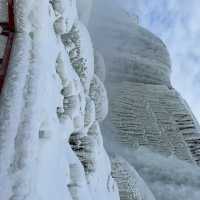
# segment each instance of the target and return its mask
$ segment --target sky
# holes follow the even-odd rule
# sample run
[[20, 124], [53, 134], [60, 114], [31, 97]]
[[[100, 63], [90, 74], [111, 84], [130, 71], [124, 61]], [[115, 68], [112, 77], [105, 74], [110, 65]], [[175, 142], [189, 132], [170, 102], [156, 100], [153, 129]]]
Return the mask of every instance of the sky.
[[140, 24], [157, 35], [164, 41], [167, 46], [169, 50], [172, 62], [172, 81], [173, 85], [181, 94], [186, 100], [189, 104], [198, 120], [200, 123], [200, 102], [198, 97], [200, 97], [200, 24], [200, 14], [199, 10], [200, 6], [200, 0], [122, 0], [117, 0], [130, 12], [138, 15], [140, 20]]

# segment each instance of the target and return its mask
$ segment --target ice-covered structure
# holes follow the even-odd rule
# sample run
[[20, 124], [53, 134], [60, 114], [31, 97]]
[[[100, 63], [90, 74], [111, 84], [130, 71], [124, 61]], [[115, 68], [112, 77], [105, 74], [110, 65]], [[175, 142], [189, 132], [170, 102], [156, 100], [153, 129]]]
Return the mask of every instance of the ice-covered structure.
[[[109, 99], [109, 115], [103, 126], [105, 140], [105, 144], [110, 152], [122, 155], [139, 173], [150, 186], [153, 181], [153, 177], [150, 182], [151, 175], [158, 173], [153, 167], [149, 170], [148, 175], [144, 173], [150, 158], [145, 161], [139, 166], [132, 152], [138, 152], [142, 158], [142, 151], [137, 151], [144, 148], [155, 153], [155, 157], [160, 154], [167, 159], [171, 157], [186, 161], [191, 164], [191, 168], [200, 164], [200, 131], [199, 126], [189, 107], [185, 101], [172, 86], [170, 80], [171, 64], [168, 51], [165, 45], [160, 39], [138, 24], [138, 20], [130, 16], [112, 0], [99, 0], [95, 1], [89, 28], [94, 42], [94, 46], [102, 53], [106, 67], [106, 73], [107, 77], [105, 83], [108, 91]], [[160, 178], [161, 186], [154, 190], [155, 196], [159, 199], [181, 199], [183, 196], [179, 194], [171, 195], [170, 190], [171, 185], [178, 189], [178, 185], [174, 186], [173, 183], [176, 182], [168, 173], [165, 177], [169, 182], [169, 187], [165, 194], [161, 192], [162, 182]], [[118, 182], [124, 182], [123, 175], [118, 175]], [[167, 170], [163, 165], [159, 170]], [[198, 197], [191, 196], [192, 200]], [[188, 179], [192, 178], [188, 173]], [[121, 199], [129, 199], [127, 196]], [[177, 166], [181, 168], [180, 162]], [[115, 168], [113, 172], [118, 173]], [[119, 166], [123, 169], [123, 164]], [[127, 195], [131, 191], [127, 191]], [[177, 197], [172, 198], [173, 195]]]
[[[146, 146], [154, 151], [169, 155], [175, 155], [181, 159], [198, 163], [200, 158], [198, 141], [200, 137], [200, 131], [198, 123], [192, 114], [186, 102], [180, 96], [176, 90], [171, 86], [170, 77], [171, 66], [168, 52], [163, 42], [154, 35], [140, 26], [121, 9], [110, 1], [96, 1], [90, 27], [95, 43], [95, 47], [99, 49], [103, 55], [107, 69], [107, 79], [106, 83], [108, 90], [111, 111], [110, 118], [114, 127], [117, 128], [116, 140], [128, 147], [137, 149], [140, 146]], [[108, 9], [107, 13], [105, 9]]]
[[[185, 102], [171, 85], [170, 78], [171, 65], [168, 52], [162, 41], [151, 33], [138, 25], [138, 18], [134, 16], [128, 16], [126, 12], [119, 8], [114, 0], [14, 0], [15, 23], [16, 27], [14, 43], [4, 86], [0, 96], [0, 200], [120, 200], [184, 200], [199, 200], [200, 174], [198, 166], [200, 159], [200, 147], [199, 126]], [[6, 0], [0, 0], [0, 21], [6, 21], [8, 16]], [[0, 37], [0, 57], [5, 45], [5, 38]], [[106, 144], [109, 156], [104, 148]], [[104, 83], [108, 89], [107, 93]], [[110, 103], [110, 113], [108, 108]]]
[[[107, 113], [107, 94], [103, 84], [94, 73], [94, 51], [91, 39], [86, 27], [86, 16], [89, 17], [89, 11], [83, 1], [69, 0], [31, 0], [27, 1], [19, 0], [14, 2], [15, 23], [16, 27], [14, 44], [6, 79], [0, 98], [0, 200], [7, 200], [87, 200], [99, 199], [110, 200], [119, 200], [118, 188], [111, 174], [111, 164], [103, 145], [99, 121], [103, 119]], [[5, 21], [7, 17], [7, 0], [0, 0], [0, 21]], [[0, 41], [1, 53], [4, 49], [2, 37]], [[102, 113], [100, 110], [106, 106]]]

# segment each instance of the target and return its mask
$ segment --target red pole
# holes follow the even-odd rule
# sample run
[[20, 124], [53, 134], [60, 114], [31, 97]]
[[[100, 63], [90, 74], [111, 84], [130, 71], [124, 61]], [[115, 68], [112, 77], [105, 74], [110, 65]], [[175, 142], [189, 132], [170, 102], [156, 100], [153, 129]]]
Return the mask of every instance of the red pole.
[[3, 59], [0, 60], [2, 61], [0, 64], [1, 65], [0, 72], [0, 93], [3, 87], [7, 71], [10, 59], [14, 37], [15, 28], [14, 15], [14, 1], [12, 0], [8, 0], [8, 21], [6, 24], [5, 22], [1, 23], [0, 24], [2, 26], [3, 30], [2, 35], [6, 36], [7, 37], [7, 41], [4, 53]]
[[8, 12], [9, 24], [9, 28], [10, 32], [14, 32], [15, 30], [14, 14], [14, 0], [8, 0]]

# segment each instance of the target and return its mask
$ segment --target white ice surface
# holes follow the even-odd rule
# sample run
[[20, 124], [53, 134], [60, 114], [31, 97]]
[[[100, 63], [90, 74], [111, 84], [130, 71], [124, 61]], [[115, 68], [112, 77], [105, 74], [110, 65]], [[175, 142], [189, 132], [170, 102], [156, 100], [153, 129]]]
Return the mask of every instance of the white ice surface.
[[[78, 20], [76, 10], [76, 0], [57, 0], [50, 2], [46, 0], [41, 1], [37, 0], [33, 1], [19, 0], [15, 2], [16, 28], [17, 31], [5, 84], [0, 99], [0, 199], [3, 200], [49, 200], [62, 199], [70, 200], [74, 199], [79, 200], [90, 200], [95, 199], [114, 200], [118, 199], [118, 191], [116, 185], [113, 191], [109, 191], [106, 182], [111, 173], [110, 162], [104, 149], [102, 143], [98, 143], [99, 138], [93, 137], [99, 147], [100, 158], [95, 150], [94, 154], [98, 160], [96, 174], [86, 177], [85, 170], [80, 161], [68, 142], [70, 136], [74, 131], [83, 132], [86, 130], [84, 126], [85, 106], [87, 95], [84, 91], [80, 78], [71, 65], [68, 52], [61, 40], [60, 34], [64, 33], [68, 33], [75, 22], [81, 25], [81, 33], [80, 37], [82, 46], [81, 53], [87, 60], [88, 90], [93, 76], [94, 67], [92, 44], [88, 33], [85, 27]], [[78, 99], [76, 103], [72, 102], [75, 108], [71, 116], [69, 113], [62, 113], [65, 105], [73, 96]], [[65, 22], [57, 23], [61, 17]], [[67, 89], [67, 94], [63, 95], [63, 89]], [[101, 163], [105, 163], [104, 168], [101, 168]], [[116, 183], [110, 178], [112, 185]], [[94, 121], [94, 115], [91, 119]]]

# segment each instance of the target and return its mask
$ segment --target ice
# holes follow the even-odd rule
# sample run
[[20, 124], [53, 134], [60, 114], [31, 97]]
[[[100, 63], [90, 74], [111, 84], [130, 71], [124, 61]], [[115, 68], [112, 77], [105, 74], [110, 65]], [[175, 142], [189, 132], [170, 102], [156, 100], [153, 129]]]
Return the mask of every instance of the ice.
[[[11, 199], [20, 200], [53, 200], [57, 199], [78, 200], [91, 200], [93, 199], [118, 200], [118, 192], [116, 184], [111, 177], [111, 171], [110, 162], [107, 154], [104, 149], [99, 125], [95, 120], [95, 105], [89, 94], [90, 85], [94, 75], [94, 63], [93, 46], [89, 33], [86, 28], [77, 16], [76, 1], [72, 0], [31, 1], [19, 0], [15, 2], [14, 9], [16, 20], [16, 30], [12, 53], [5, 82], [0, 99], [0, 199], [5, 200]], [[77, 56], [81, 59], [84, 59], [85, 69], [83, 78], [75, 69], [72, 59]], [[75, 140], [75, 144], [80, 142], [83, 154], [74, 150], [68, 141], [74, 133], [80, 138]], [[72, 31], [73, 27], [76, 27], [78, 31], [78, 38], [71, 46], [67, 46], [63, 39], [70, 40], [69, 36], [76, 37]], [[0, 0], [0, 9], [5, 11], [5, 1]], [[108, 189], [107, 182], [109, 176], [109, 187], [116, 186], [109, 193]], [[8, 17], [4, 12], [0, 12], [0, 17]], [[73, 48], [78, 48], [78, 53], [71, 51]], [[105, 163], [104, 169], [100, 168], [102, 163]]]
[[[199, 167], [190, 164], [186, 162], [180, 160], [173, 156], [167, 158], [158, 154], [153, 153], [146, 149], [140, 149], [133, 154], [132, 155], [132, 163], [143, 178], [157, 199], [169, 200], [173, 199], [180, 200], [184, 199], [191, 200], [195, 200], [199, 199], [200, 191], [199, 193], [200, 181], [200, 174]], [[127, 156], [131, 156], [128, 153]]]
[[106, 78], [106, 67], [104, 59], [101, 53], [97, 50], [95, 51], [95, 55], [94, 59], [95, 57], [94, 61], [95, 63], [94, 67], [95, 65], [94, 69], [95, 73], [99, 78], [102, 82], [104, 82]]
[[0, 22], [7, 22], [8, 20], [7, 4], [7, 0], [0, 0]]
[[[123, 157], [137, 172], [143, 179], [146, 185], [152, 192], [155, 198], [159, 200], [179, 199], [196, 200], [199, 196], [197, 188], [199, 188], [198, 181], [199, 177], [197, 165], [199, 165], [200, 156], [199, 152], [200, 137], [199, 126], [189, 107], [178, 93], [171, 85], [170, 77], [171, 65], [169, 54], [166, 46], [158, 37], [139, 25], [134, 18], [129, 15], [113, 0], [95, 0], [92, 12], [92, 16], [88, 25], [93, 41], [95, 47], [103, 56], [106, 67], [106, 79], [105, 84], [108, 91], [109, 106], [109, 111], [108, 116], [103, 123], [102, 127], [104, 139], [104, 143], [111, 154], [116, 153]], [[127, 183], [129, 176], [125, 173], [126, 178], [122, 177], [118, 182], [121, 199], [134, 199], [134, 192], [137, 188], [132, 185]], [[150, 153], [146, 153], [139, 149], [146, 147]], [[130, 194], [130, 197], [122, 197], [123, 193]], [[121, 171], [115, 173], [120, 176]], [[126, 161], [121, 161], [123, 166]], [[141, 191], [145, 193], [144, 187]], [[194, 174], [190, 173], [194, 170]]]
[[144, 200], [142, 199], [149, 200], [155, 200], [155, 198], [151, 191], [148, 187], [144, 181], [139, 175], [135, 169], [125, 160], [121, 157], [116, 155], [112, 157], [112, 173], [115, 178], [117, 181], [119, 188], [120, 198], [123, 200], [127, 199], [132, 200]]
[[[171, 86], [170, 81], [170, 60], [166, 47], [161, 40], [146, 30], [140, 27], [135, 17], [127, 17], [126, 13], [113, 6], [115, 1], [103, 0], [42, 0], [16, 0], [14, 7], [14, 11], [16, 19], [16, 30], [14, 43], [6, 78], [0, 98], [0, 200], [120, 200], [180, 200], [199, 200], [200, 172], [197, 166], [199, 157], [199, 144], [197, 124], [185, 102]], [[5, 0], [0, 0], [0, 20], [7, 20]], [[109, 105], [107, 92], [104, 84], [108, 86], [111, 111], [105, 123]], [[4, 51], [5, 39], [0, 38], [1, 57]], [[103, 2], [106, 6], [107, 12], [102, 12], [100, 6]], [[90, 35], [91, 31], [95, 40], [94, 45]], [[104, 143], [110, 154], [105, 151]], [[92, 9], [92, 4], [97, 5]], [[91, 24], [88, 23], [91, 16]], [[98, 18], [99, 13], [102, 17]]]
[[108, 102], [107, 93], [105, 88], [103, 84], [99, 78], [98, 78], [95, 74], [91, 84], [90, 91], [90, 96], [93, 101], [94, 101], [96, 113], [96, 120], [99, 121], [103, 121], [105, 118], [108, 112]]

